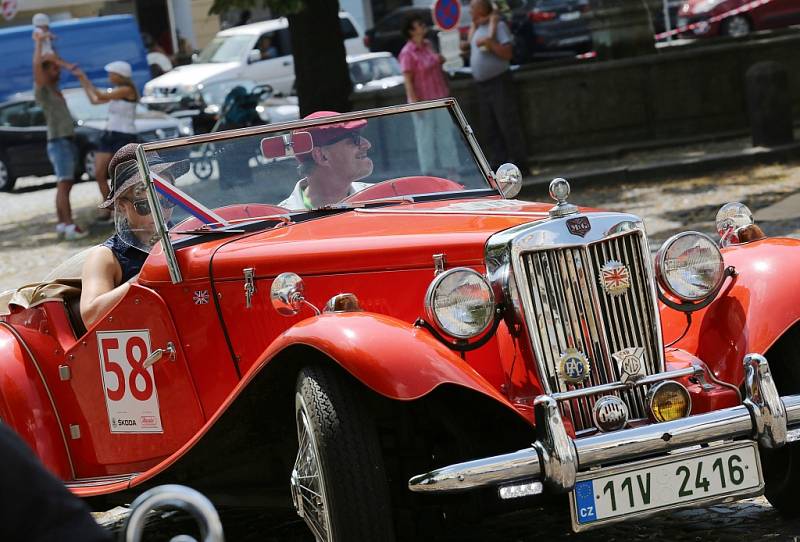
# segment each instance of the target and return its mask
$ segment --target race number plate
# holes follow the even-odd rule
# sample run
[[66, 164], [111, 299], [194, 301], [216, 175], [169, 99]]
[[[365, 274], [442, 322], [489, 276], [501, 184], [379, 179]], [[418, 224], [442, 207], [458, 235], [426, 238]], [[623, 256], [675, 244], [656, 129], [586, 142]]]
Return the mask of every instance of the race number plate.
[[162, 429], [156, 385], [152, 366], [145, 369], [142, 364], [150, 352], [150, 335], [148, 329], [128, 331], [97, 332], [97, 336], [102, 380], [111, 433], [161, 433]]
[[730, 497], [742, 497], [761, 493], [764, 485], [759, 456], [755, 442], [746, 442], [710, 448], [698, 451], [674, 454], [668, 457], [644, 461], [581, 474], [570, 496], [573, 530], [578, 531], [602, 524], [655, 513], [662, 510], [721, 501]]

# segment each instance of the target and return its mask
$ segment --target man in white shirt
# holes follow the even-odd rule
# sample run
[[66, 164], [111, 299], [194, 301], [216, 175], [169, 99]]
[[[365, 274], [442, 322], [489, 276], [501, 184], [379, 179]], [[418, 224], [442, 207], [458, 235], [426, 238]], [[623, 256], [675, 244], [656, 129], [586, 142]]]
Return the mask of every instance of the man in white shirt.
[[[313, 148], [308, 152], [296, 155], [303, 177], [296, 185], [290, 196], [278, 205], [291, 210], [308, 210], [333, 204], [367, 187], [369, 183], [355, 182], [370, 175], [373, 170], [373, 162], [368, 156], [368, 152], [372, 145], [360, 132], [367, 122], [363, 119], [334, 123], [301, 130], [312, 134]], [[315, 119], [338, 115], [339, 113], [328, 111], [319, 111], [309, 115], [304, 119]]]

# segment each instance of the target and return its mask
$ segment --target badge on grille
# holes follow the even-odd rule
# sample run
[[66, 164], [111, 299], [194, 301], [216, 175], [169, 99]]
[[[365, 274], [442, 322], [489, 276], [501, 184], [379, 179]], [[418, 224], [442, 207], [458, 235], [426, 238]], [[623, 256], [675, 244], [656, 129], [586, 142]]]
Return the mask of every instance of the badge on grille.
[[600, 431], [605, 432], [615, 431], [623, 428], [627, 422], [628, 418], [628, 409], [624, 402], [617, 396], [610, 395], [601, 397], [595, 404], [593, 412], [593, 417], [595, 424]]
[[608, 260], [602, 267], [600, 271], [599, 278], [601, 284], [605, 292], [612, 296], [618, 296], [627, 292], [630, 287], [630, 274], [628, 268], [620, 262], [615, 260]]
[[587, 379], [590, 373], [590, 365], [587, 356], [578, 350], [573, 348], [569, 348], [559, 357], [558, 374], [559, 378], [565, 383], [574, 384], [582, 382]]
[[611, 354], [616, 361], [620, 371], [620, 379], [623, 384], [633, 384], [638, 380], [645, 376], [644, 348], [638, 347], [630, 347]]
[[569, 219], [566, 223], [567, 227], [571, 234], [583, 237], [591, 230], [591, 225], [589, 219], [586, 217], [577, 217]]

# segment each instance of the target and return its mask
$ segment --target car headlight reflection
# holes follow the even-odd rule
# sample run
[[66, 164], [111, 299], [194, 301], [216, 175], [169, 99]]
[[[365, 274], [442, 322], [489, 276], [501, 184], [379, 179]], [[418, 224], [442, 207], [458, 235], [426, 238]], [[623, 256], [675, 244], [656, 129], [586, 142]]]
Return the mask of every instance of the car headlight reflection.
[[706, 235], [696, 232], [684, 232], [667, 240], [656, 255], [656, 274], [661, 286], [673, 295], [684, 301], [700, 301], [716, 291], [724, 277], [724, 261], [717, 245]]
[[430, 285], [426, 294], [425, 305], [427, 315], [441, 331], [450, 336], [460, 339], [467, 339], [477, 336], [487, 329], [494, 319], [495, 305], [493, 293], [486, 279], [480, 274], [470, 268], [455, 268], [439, 274]]

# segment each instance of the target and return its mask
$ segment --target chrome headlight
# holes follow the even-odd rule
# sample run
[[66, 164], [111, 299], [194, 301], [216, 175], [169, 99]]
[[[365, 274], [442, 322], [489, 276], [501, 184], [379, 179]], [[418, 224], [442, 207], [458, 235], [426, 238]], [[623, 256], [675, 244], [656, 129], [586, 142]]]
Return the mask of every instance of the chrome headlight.
[[438, 275], [429, 286], [425, 300], [425, 307], [428, 318], [443, 332], [450, 336], [461, 339], [469, 339], [482, 333], [494, 321], [495, 303], [491, 288], [485, 278], [477, 272], [468, 268], [454, 268]]
[[656, 255], [656, 275], [661, 286], [673, 295], [684, 301], [700, 301], [715, 291], [724, 278], [724, 261], [717, 245], [707, 236], [698, 232], [685, 232], [676, 235], [667, 240]]

